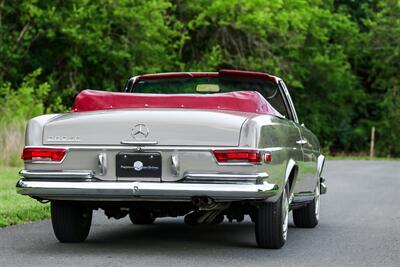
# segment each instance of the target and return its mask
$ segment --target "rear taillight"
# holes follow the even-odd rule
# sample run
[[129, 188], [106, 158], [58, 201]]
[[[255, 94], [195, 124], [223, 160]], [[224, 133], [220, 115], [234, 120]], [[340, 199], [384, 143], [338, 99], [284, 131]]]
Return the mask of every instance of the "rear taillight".
[[26, 149], [25, 147], [21, 156], [21, 159], [25, 161], [33, 161], [31, 162], [39, 161], [43, 161], [60, 162], [63, 160], [66, 154], [66, 149], [58, 148], [51, 148], [31, 147], [27, 147]]
[[258, 164], [261, 163], [262, 159], [261, 152], [258, 150], [252, 150], [254, 149], [246, 150], [239, 150], [232, 149], [228, 150], [214, 150], [214, 155], [218, 163], [235, 163], [235, 162], [239, 163], [243, 162], [248, 163]]

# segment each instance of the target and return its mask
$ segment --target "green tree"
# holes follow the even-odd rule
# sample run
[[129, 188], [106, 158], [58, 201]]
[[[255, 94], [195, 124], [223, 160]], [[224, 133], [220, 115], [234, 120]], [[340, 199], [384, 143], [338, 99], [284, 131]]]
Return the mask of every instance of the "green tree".
[[324, 146], [345, 148], [348, 139], [344, 138], [351, 134], [353, 120], [356, 115], [354, 108], [363, 97], [356, 78], [352, 72], [347, 53], [354, 44], [353, 37], [358, 35], [358, 26], [349, 17], [343, 14], [333, 12], [333, 6], [327, 5], [320, 1], [293, 0], [289, 1], [247, 1], [235, 0], [231, 1], [213, 0], [214, 1], [178, 2], [176, 17], [185, 22], [188, 37], [183, 47], [181, 56], [186, 69], [197, 70], [225, 68], [243, 69], [269, 72], [283, 77], [288, 83], [296, 103], [300, 117], [320, 138]]
[[83, 0], [60, 1], [41, 1], [20, 0], [16, 1], [2, 1], [0, 5], [1, 14], [0, 33], [0, 80], [10, 81], [13, 85], [22, 80], [25, 75], [40, 67], [42, 71], [42, 80], [50, 79], [54, 82], [49, 102], [56, 95], [61, 95], [66, 104], [71, 104], [71, 96], [79, 90], [86, 88], [91, 88], [113, 90], [122, 88], [124, 81], [131, 76], [138, 73], [166, 71], [175, 68], [175, 44], [179, 38], [179, 25], [169, 16], [167, 11], [171, 6], [170, 2], [161, 0], [139, 1], [116, 0], [98, 1]]
[[365, 45], [366, 45], [365, 56], [370, 59], [370, 69], [368, 73], [368, 80], [370, 84], [371, 91], [375, 97], [373, 105], [376, 109], [379, 117], [379, 121], [371, 123], [378, 125], [378, 148], [381, 154], [391, 156], [400, 155], [400, 145], [398, 141], [400, 134], [400, 76], [399, 76], [400, 62], [400, 1], [393, 0], [378, 3], [379, 11], [373, 13], [363, 21], [368, 30], [364, 35]]
[[[317, 134], [324, 148], [334, 152], [366, 152], [369, 144], [369, 133], [372, 126], [377, 126], [377, 150], [382, 155], [400, 156], [400, 148], [397, 141], [400, 137], [399, 84], [399, 51], [400, 35], [399, 24], [400, 4], [398, 0], [367, 0], [363, 1], [325, 0], [204, 0], [200, 1], [178, 0], [71, 0], [67, 1], [57, 0], [0, 0], [0, 76], [1, 100], [11, 104], [2, 105], [2, 117], [12, 117], [13, 112], [27, 114], [25, 105], [41, 105], [43, 112], [62, 111], [70, 108], [75, 93], [86, 88], [119, 91], [127, 78], [137, 74], [145, 73], [175, 71], [208, 71], [226, 68], [267, 72], [282, 77], [287, 83], [295, 102], [301, 121]], [[43, 84], [49, 91], [38, 98], [36, 93], [27, 94], [24, 100], [12, 110], [10, 96], [21, 96], [26, 94], [26, 79], [34, 80], [33, 93]]]

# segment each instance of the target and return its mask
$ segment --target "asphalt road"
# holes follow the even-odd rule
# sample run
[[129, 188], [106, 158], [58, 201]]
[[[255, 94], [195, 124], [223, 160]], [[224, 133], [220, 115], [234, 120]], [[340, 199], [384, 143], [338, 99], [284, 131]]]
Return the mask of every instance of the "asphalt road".
[[320, 224], [314, 229], [298, 229], [291, 224], [286, 245], [281, 250], [265, 250], [256, 248], [252, 223], [248, 220], [239, 224], [226, 222], [216, 226], [200, 226], [194, 227], [186, 226], [181, 219], [160, 219], [152, 226], [134, 226], [126, 218], [122, 220], [108, 220], [99, 211], [95, 216], [91, 231], [87, 242], [80, 244], [59, 244], [53, 235], [50, 221], [46, 221], [10, 227], [0, 230], [0, 266], [171, 266], [357, 266], [400, 266], [400, 161], [331, 161], [326, 164], [325, 173], [328, 183], [328, 194], [322, 197]]

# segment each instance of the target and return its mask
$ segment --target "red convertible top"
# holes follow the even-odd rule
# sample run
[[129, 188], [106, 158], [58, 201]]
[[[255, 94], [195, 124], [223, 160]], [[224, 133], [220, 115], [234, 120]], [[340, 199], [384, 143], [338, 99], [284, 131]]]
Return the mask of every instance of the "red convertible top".
[[203, 94], [158, 94], [136, 93], [119, 93], [102, 91], [88, 90], [84, 90], [76, 96], [73, 106], [73, 111], [76, 112], [113, 109], [134, 108], [184, 108], [201, 109], [224, 110], [228, 110], [255, 113], [268, 114], [278, 116], [283, 116], [272, 107], [262, 95], [254, 91], [240, 91], [225, 93]]

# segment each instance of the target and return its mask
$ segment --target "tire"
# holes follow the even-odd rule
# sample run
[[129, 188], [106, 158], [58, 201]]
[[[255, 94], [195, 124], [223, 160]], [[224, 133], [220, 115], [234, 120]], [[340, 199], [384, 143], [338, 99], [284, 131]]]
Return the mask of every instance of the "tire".
[[256, 239], [257, 243], [260, 248], [277, 249], [281, 248], [285, 243], [287, 238], [288, 224], [289, 209], [288, 196], [288, 190], [286, 186], [280, 198], [274, 203], [264, 203], [258, 208], [257, 213], [255, 220], [255, 229]]
[[84, 207], [76, 203], [71, 202], [55, 201], [51, 201], [51, 219], [54, 233], [56, 237], [60, 242], [65, 243], [70, 243], [81, 242], [85, 241], [89, 233], [91, 225], [92, 217], [92, 210]]
[[315, 191], [315, 196], [313, 201], [305, 206], [301, 208], [295, 209], [293, 211], [293, 221], [296, 226], [296, 227], [307, 228], [313, 228], [317, 226], [319, 221], [320, 205], [320, 186], [318, 182]]
[[186, 225], [188, 225], [193, 226], [198, 224], [197, 221], [197, 220], [200, 216], [199, 217], [198, 212], [191, 212], [187, 214], [186, 214], [184, 218], [184, 221]]
[[151, 214], [149, 211], [140, 209], [134, 209], [129, 212], [129, 217], [132, 223], [138, 225], [148, 225], [152, 224], [155, 220], [155, 219]]
[[211, 223], [212, 225], [216, 225], [221, 224], [224, 220], [224, 216], [223, 214], [219, 214]]

